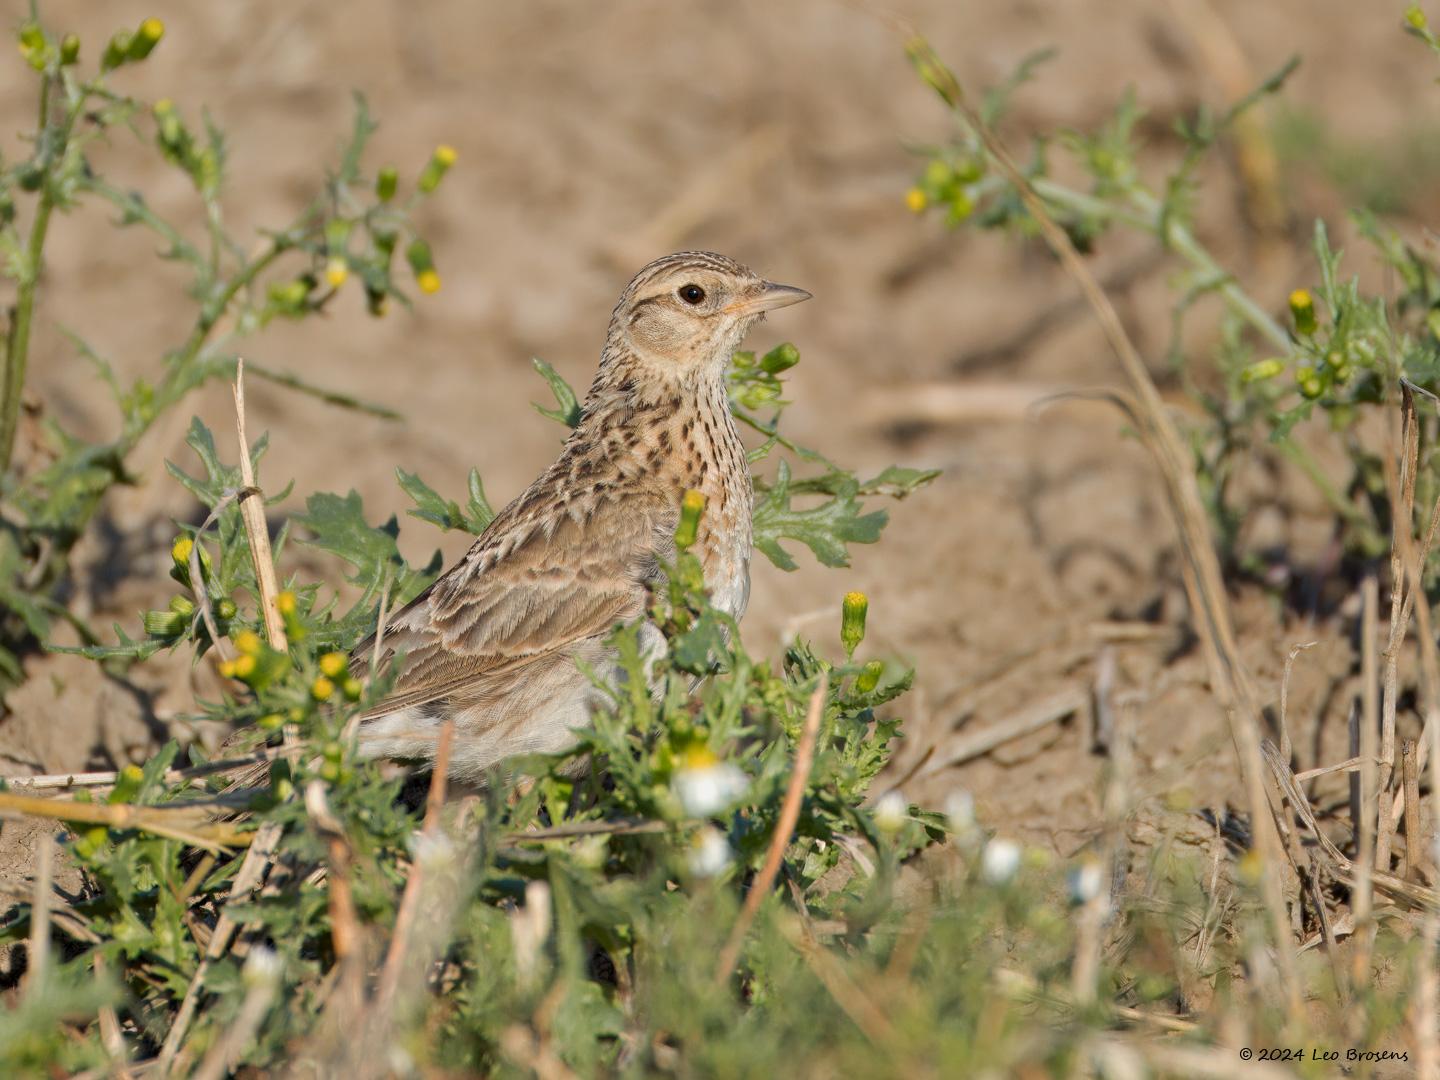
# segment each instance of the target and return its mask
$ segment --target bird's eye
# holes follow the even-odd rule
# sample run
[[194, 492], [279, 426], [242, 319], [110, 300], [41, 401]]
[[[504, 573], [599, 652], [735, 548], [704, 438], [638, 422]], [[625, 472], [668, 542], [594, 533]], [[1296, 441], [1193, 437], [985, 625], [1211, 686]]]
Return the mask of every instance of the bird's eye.
[[688, 284], [683, 286], [678, 290], [678, 294], [681, 299], [687, 303], [693, 305], [699, 305], [705, 298], [706, 294], [703, 288], [695, 284]]

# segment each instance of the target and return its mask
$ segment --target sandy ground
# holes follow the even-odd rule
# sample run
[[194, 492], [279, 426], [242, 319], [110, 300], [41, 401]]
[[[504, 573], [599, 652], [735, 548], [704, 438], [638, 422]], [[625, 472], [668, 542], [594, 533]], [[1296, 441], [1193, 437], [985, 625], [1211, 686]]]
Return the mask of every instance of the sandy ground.
[[[408, 506], [390, 470], [400, 464], [454, 495], [477, 463], [497, 504], [516, 494], [556, 453], [558, 429], [526, 406], [545, 397], [529, 358], [543, 356], [580, 387], [589, 382], [612, 303], [633, 270], [677, 247], [713, 247], [816, 296], [759, 328], [755, 348], [793, 339], [805, 355], [793, 378], [792, 434], [865, 472], [893, 462], [944, 469], [937, 484], [893, 510], [886, 538], [846, 570], [757, 568], [745, 639], [758, 652], [797, 630], [833, 644], [844, 590], [871, 594], [871, 646], [918, 666], [905, 746], [893, 776], [913, 799], [939, 803], [957, 785], [975, 792], [983, 821], [1069, 852], [1095, 820], [1104, 757], [1091, 752], [1084, 722], [1053, 726], [962, 767], [943, 767], [948, 741], [1099, 678], [1137, 735], [1142, 783], [1157, 792], [1183, 783], [1216, 804], [1236, 793], [1234, 762], [1194, 644], [1178, 631], [1185, 617], [1171, 532], [1152, 467], [1104, 406], [1070, 403], [1030, 420], [1025, 404], [1056, 388], [1117, 384], [1119, 371], [1083, 309], [1031, 340], [1016, 338], [1043, 313], [1073, 302], [1073, 286], [1041, 251], [910, 215], [902, 200], [917, 165], [907, 146], [944, 137], [948, 120], [908, 69], [898, 40], [863, 7], [824, 0], [777, 4], [262, 2], [126, 3], [45, 3], [47, 20], [82, 33], [92, 55], [111, 31], [157, 14], [168, 34], [150, 62], [118, 78], [134, 94], [210, 108], [231, 139], [228, 221], [242, 233], [285, 222], [307, 200], [349, 121], [351, 89], [365, 93], [382, 125], [368, 160], [417, 170], [437, 142], [456, 145], [461, 161], [422, 216], [446, 285], [440, 294], [376, 323], [352, 289], [326, 318], [265, 333], [251, 358], [398, 408], [403, 424], [348, 414], [260, 383], [250, 389], [250, 428], [271, 434], [266, 484], [360, 492], [376, 519]], [[935, 3], [901, 5], [972, 88], [994, 84], [1031, 50], [1058, 44], [1061, 53], [1017, 99], [1008, 133], [1095, 124], [1130, 85], [1151, 111], [1144, 124], [1153, 176], [1177, 152], [1169, 125], [1182, 110], [1229, 102], [1214, 58], [1177, 13], [1195, 2]], [[151, 372], [186, 329], [181, 279], [138, 231], [105, 231], [91, 208], [57, 223], [39, 312], [33, 388], [54, 416], [77, 432], [110, 432], [114, 415], [59, 328], [80, 333], [127, 375]], [[1439, 96], [1426, 55], [1399, 32], [1399, 17], [1340, 0], [1262, 4], [1214, 0], [1243, 65], [1258, 77], [1298, 51], [1305, 59], [1286, 96], [1321, 117], [1336, 138], [1379, 147], [1415, 133]], [[32, 657], [33, 678], [0, 721], [0, 771], [100, 768], [143, 756], [191, 700], [185, 669], [162, 663], [136, 672], [134, 688], [99, 682], [81, 661]], [[228, 390], [214, 385], [147, 436], [133, 463], [148, 485], [115, 493], [85, 550], [85, 605], [125, 621], [165, 591], [170, 519], [194, 512], [158, 464], [186, 458], [182, 434], [192, 411], [228, 432]], [[1251, 588], [1236, 603], [1247, 657], [1269, 695], [1292, 642], [1323, 638], [1297, 669], [1292, 707], [1305, 761], [1340, 759], [1349, 643]], [[1314, 169], [1294, 168], [1283, 186], [1298, 226], [1261, 259], [1224, 157], [1209, 170], [1200, 234], [1272, 306], [1314, 274], [1304, 248], [1310, 218], [1323, 211], [1344, 235], [1340, 197]], [[1140, 349], [1158, 362], [1167, 340], [1171, 269], [1122, 237], [1100, 244], [1096, 271], [1125, 278], [1115, 297]], [[196, 221], [184, 179], [119, 137], [102, 167], [181, 221]], [[1275, 481], [1287, 518], [1266, 524], [1302, 566], [1324, 555], [1324, 534], [1298, 527], [1314, 500]], [[28, 73], [14, 56], [0, 65], [0, 146], [10, 153], [33, 108]], [[1203, 306], [1187, 340], [1203, 370], [1215, 312]], [[942, 415], [920, 423], [906, 411], [949, 387]], [[402, 544], [416, 558], [435, 544], [435, 533], [415, 522]]]

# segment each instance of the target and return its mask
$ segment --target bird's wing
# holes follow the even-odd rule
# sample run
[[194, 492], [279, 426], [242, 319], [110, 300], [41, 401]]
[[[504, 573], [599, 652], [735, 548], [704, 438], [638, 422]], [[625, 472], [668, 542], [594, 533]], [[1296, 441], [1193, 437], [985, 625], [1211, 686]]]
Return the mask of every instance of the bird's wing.
[[[366, 715], [372, 717], [437, 700], [479, 678], [517, 671], [536, 659], [557, 653], [639, 615], [644, 606], [644, 582], [657, 574], [657, 561], [675, 527], [661, 507], [627, 504], [622, 512], [611, 502], [586, 515], [571, 506], [545, 514], [503, 513], [458, 563], [389, 621], [382, 643], [388, 656], [403, 652], [405, 661], [393, 695]], [[354, 653], [362, 657], [369, 646], [363, 642]]]

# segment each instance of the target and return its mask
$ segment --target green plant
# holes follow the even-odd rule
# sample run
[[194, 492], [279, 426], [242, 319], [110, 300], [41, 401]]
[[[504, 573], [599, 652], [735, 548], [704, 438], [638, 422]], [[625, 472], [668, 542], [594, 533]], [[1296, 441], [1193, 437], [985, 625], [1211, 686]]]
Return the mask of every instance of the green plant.
[[[1204, 247], [1193, 230], [1198, 168], [1249, 111], [1281, 89], [1300, 61], [1291, 59], [1247, 96], [1219, 115], [1204, 109], [1174, 125], [1182, 151], [1169, 174], [1150, 180], [1140, 166], [1137, 124], [1143, 113], [1132, 94], [1125, 96], [1108, 122], [1093, 132], [1069, 131], [1035, 137], [1025, 177], [1048, 211], [1082, 252], [1092, 249], [1112, 229], [1148, 234], [1178, 265], [1169, 358], [1172, 369], [1207, 418], [1189, 429], [1197, 473], [1223, 549], [1240, 565], [1254, 556], [1235, 547], [1240, 522], [1253, 507], [1239, 504], [1231, 486], [1238, 467], [1269, 443], [1299, 468], [1339, 517], [1348, 549], [1370, 560], [1389, 551], [1390, 498], [1375, 449], [1365, 442], [1365, 417], [1378, 409], [1394, 409], [1402, 380], [1432, 394], [1440, 387], [1440, 284], [1431, 252], [1406, 241], [1367, 210], [1353, 212], [1351, 221], [1401, 287], [1386, 293], [1371, 292], [1341, 274], [1341, 253], [1332, 248], [1323, 220], [1312, 230], [1317, 284], [1293, 289], [1287, 314], [1278, 318]], [[959, 120], [953, 141], [924, 151], [927, 160], [908, 198], [913, 209], [942, 209], [948, 222], [1034, 235], [1034, 223], [974, 132]], [[1224, 320], [1209, 364], [1182, 349], [1182, 329], [1197, 300], [1214, 294], [1224, 302]], [[1319, 464], [1294, 428], [1317, 413], [1324, 416], [1350, 463], [1350, 475], [1335, 482]], [[990, 125], [1002, 118], [1011, 96], [1049, 54], [1039, 53], [1026, 60], [1011, 80], [987, 96], [982, 114]], [[1088, 190], [1056, 180], [1051, 162], [1059, 147], [1091, 180]], [[1418, 485], [1420, 506], [1428, 505], [1438, 490], [1429, 451]], [[1407, 28], [1434, 44], [1423, 15], [1413, 8]], [[1425, 421], [1425, 444], [1434, 441], [1434, 423]], [[928, 79], [924, 54], [916, 54], [917, 70]]]
[[[135, 482], [126, 463], [145, 432], [208, 379], [234, 376], [236, 355], [242, 344], [277, 318], [302, 319], [323, 311], [352, 274], [358, 279], [376, 316], [390, 297], [407, 302], [392, 268], [394, 252], [402, 243], [419, 289], [432, 292], [439, 284], [427, 246], [413, 231], [409, 214], [436, 186], [455, 153], [441, 146], [421, 172], [414, 193], [398, 201], [396, 171], [385, 168], [374, 181], [362, 173], [362, 152], [375, 126], [358, 96], [353, 130], [320, 192], [291, 223], [266, 231], [259, 247], [227, 229], [223, 209], [227, 154], [223, 133], [203, 110], [198, 127], [169, 99], [147, 105], [115, 89], [128, 66], [142, 62], [163, 38], [164, 26], [154, 18], [113, 36], [99, 56], [88, 60], [74, 34], [58, 37], [43, 26], [33, 11], [17, 32], [21, 53], [37, 79], [37, 118], [27, 158], [0, 164], [0, 274], [15, 287], [15, 297], [0, 345], [0, 692], [21, 678], [19, 654], [50, 638], [53, 620], [67, 621], [84, 642], [97, 639], [62, 600], [72, 550], [113, 486]], [[56, 218], [88, 200], [113, 207], [116, 227], [147, 229], [161, 243], [158, 257], [185, 265], [192, 277], [187, 292], [194, 316], [153, 373], [124, 384], [98, 348], [69, 333], [76, 351], [110, 390], [119, 414], [119, 434], [99, 442], [66, 429], [42, 410], [22, 424], [27, 369], [41, 296], [44, 255]], [[154, 209], [141, 192], [123, 189], [105, 178], [102, 159], [111, 139], [128, 131], [187, 177], [204, 212], [204, 236], [189, 236]], [[390, 411], [311, 384], [295, 375], [250, 364], [251, 373], [342, 406], [394, 417]]]

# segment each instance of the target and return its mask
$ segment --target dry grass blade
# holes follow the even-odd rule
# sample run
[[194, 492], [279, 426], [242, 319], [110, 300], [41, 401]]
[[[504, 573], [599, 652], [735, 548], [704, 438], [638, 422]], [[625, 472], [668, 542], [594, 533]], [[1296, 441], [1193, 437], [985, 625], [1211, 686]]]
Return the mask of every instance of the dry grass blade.
[[50, 961], [51, 902], [54, 838], [47, 832], [41, 839], [37, 853], [31, 905], [30, 932], [28, 946], [28, 967], [25, 986], [25, 994], [38, 997], [43, 994], [48, 976]]
[[279, 592], [265, 515], [263, 494], [256, 485], [246, 431], [244, 387], [244, 362], [242, 358], [237, 361], [235, 382], [232, 388], [236, 414], [240, 469], [243, 487], [238, 504], [246, 531], [259, 592], [259, 603], [268, 641], [272, 648], [282, 652], [288, 649], [283, 620], [276, 601]]
[[893, 1025], [875, 1002], [872, 995], [858, 986], [837, 958], [797, 927], [785, 926], [786, 935], [814, 974], [841, 1009], [873, 1043], [882, 1044], [892, 1041], [896, 1035]]
[[1422, 857], [1421, 831], [1419, 801], [1419, 773], [1415, 740], [1407, 739], [1402, 743], [1402, 775], [1405, 798], [1404, 818], [1406, 837], [1406, 856], [1405, 877], [1409, 880], [1418, 880]]
[[1028, 706], [1004, 721], [974, 732], [964, 731], [947, 740], [934, 750], [925, 766], [916, 776], [923, 777], [985, 755], [1003, 744], [1022, 737], [1088, 708], [1090, 703], [1090, 693], [1085, 687], [1068, 687], [1045, 699]]
[[[1135, 397], [1138, 428], [1161, 473], [1182, 549], [1182, 573], [1198, 635], [1207, 658], [1213, 688], [1226, 712], [1238, 756], [1259, 852], [1269, 865], [1278, 865], [1284, 857], [1265, 793], [1257, 698], [1236, 641], [1220, 566], [1211, 542], [1207, 517], [1190, 462], [1190, 453], [1171, 420], [1147, 368], [1112, 305], [1064, 230], [1057, 224], [1011, 156], [966, 97], [959, 82], [922, 37], [910, 32], [905, 46], [918, 72], [979, 138], [1028, 211], [1048, 245], [1085, 296], [1126, 375]], [[1298, 1023], [1303, 1013], [1289, 926], [1278, 874], [1262, 874], [1262, 893], [1272, 926], [1288, 1013]]]
[[773, 886], [800, 814], [806, 785], [811, 769], [828, 690], [828, 675], [822, 675], [810, 699], [791, 777], [785, 793], [766, 860], [753, 882], [740, 914], [720, 955], [715, 971], [714, 983], [724, 984], [733, 972], [745, 937], [761, 905]]
[[190, 807], [171, 808], [114, 804], [87, 803], [0, 791], [0, 812], [72, 822], [78, 822], [118, 829], [137, 829], [172, 839], [209, 851], [244, 847], [251, 842], [251, 835], [230, 824], [199, 824], [203, 819]]

